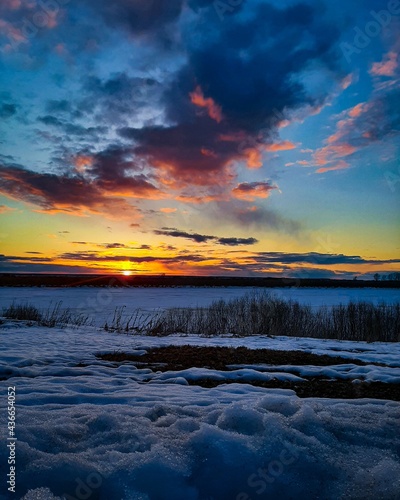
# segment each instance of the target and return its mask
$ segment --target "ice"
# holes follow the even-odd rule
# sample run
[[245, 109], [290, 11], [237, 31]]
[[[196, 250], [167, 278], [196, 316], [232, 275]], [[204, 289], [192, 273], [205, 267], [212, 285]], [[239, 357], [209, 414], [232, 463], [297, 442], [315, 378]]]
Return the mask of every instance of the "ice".
[[73, 288], [48, 288], [26, 287], [18, 288], [0, 287], [0, 307], [7, 307], [14, 302], [21, 304], [31, 303], [40, 309], [47, 310], [62, 301], [62, 308], [70, 308], [73, 312], [82, 313], [95, 319], [97, 325], [103, 325], [111, 321], [116, 308], [125, 307], [123, 317], [129, 317], [137, 308], [146, 313], [174, 307], [207, 307], [214, 301], [222, 299], [229, 300], [241, 297], [250, 292], [267, 292], [281, 299], [298, 301], [302, 304], [309, 304], [315, 308], [322, 306], [330, 306], [347, 303], [351, 301], [367, 301], [375, 304], [400, 302], [400, 293], [399, 289], [364, 288], [360, 289], [340, 288], [273, 288], [231, 287], [227, 288], [219, 287], [214, 288], [198, 287], [152, 288], [88, 288], [83, 287]]

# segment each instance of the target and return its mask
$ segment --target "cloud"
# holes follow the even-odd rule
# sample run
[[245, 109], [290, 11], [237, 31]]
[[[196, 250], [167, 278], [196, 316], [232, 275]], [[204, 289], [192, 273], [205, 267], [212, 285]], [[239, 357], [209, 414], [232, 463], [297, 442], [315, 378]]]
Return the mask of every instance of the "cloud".
[[15, 115], [17, 111], [17, 107], [15, 104], [9, 103], [0, 103], [0, 118], [5, 119], [9, 118]]
[[15, 211], [16, 209], [3, 204], [1, 205], [0, 206], [0, 214], [2, 214], [7, 213], [11, 211]]
[[[233, 163], [244, 160], [249, 168], [259, 168], [263, 165], [262, 153], [294, 149], [296, 145], [289, 141], [282, 141], [277, 138], [277, 130], [285, 116], [306, 107], [310, 109], [321, 105], [329, 92], [311, 91], [304, 82], [303, 73], [309, 66], [328, 69], [341, 81], [343, 75], [338, 66], [335, 44], [338, 33], [332, 22], [325, 22], [322, 11], [306, 3], [295, 6], [276, 7], [266, 2], [257, 2], [249, 0], [229, 18], [229, 23], [220, 23], [212, 2], [190, 2], [190, 6], [197, 12], [192, 24], [190, 16], [184, 18], [180, 41], [187, 60], [167, 83], [159, 103], [165, 115], [163, 124], [138, 127], [120, 127], [119, 136], [133, 143], [133, 151], [138, 158], [157, 170], [160, 177], [178, 186], [197, 185], [201, 186], [228, 185], [234, 176]], [[268, 43], [259, 35], [268, 31]]]
[[222, 245], [231, 246], [232, 246], [253, 245], [259, 242], [258, 241], [258, 240], [254, 238], [218, 238], [217, 242]]
[[266, 146], [265, 149], [266, 151], [271, 152], [286, 151], [295, 149], [297, 147], [296, 144], [295, 144], [290, 141], [281, 141], [283, 142], [274, 143]]
[[370, 74], [374, 76], [378, 76], [391, 77], [395, 76], [396, 70], [398, 67], [398, 53], [393, 51], [387, 53], [384, 58], [382, 62], [377, 62], [373, 64], [370, 70]]
[[[95, 251], [75, 252], [66, 252], [52, 258], [48, 257], [35, 256], [38, 252], [31, 252], [32, 257], [5, 255], [0, 255], [0, 272], [76, 272], [74, 273], [109, 271], [118, 268], [118, 264], [129, 263], [143, 267], [147, 264], [151, 265], [151, 269], [158, 268], [173, 272], [177, 271], [196, 274], [261, 276], [275, 275], [298, 278], [345, 278], [354, 276], [354, 272], [333, 269], [329, 266], [348, 265], [358, 265], [357, 275], [362, 276], [361, 266], [368, 265], [391, 265], [400, 263], [400, 259], [381, 260], [341, 254], [303, 253], [269, 252], [227, 251], [222, 254], [208, 251], [203, 254], [183, 251], [168, 256], [160, 255], [106, 255]], [[236, 244], [254, 244], [251, 238], [237, 241], [233, 238], [227, 238], [226, 245], [236, 246]], [[161, 250], [174, 251], [173, 247], [160, 247]], [[63, 263], [59, 261], [74, 262], [74, 266]], [[370, 269], [368, 277], [372, 277]]]
[[122, 26], [134, 36], [138, 37], [145, 36], [150, 36], [165, 40], [166, 35], [165, 32], [167, 26], [175, 21], [179, 18], [184, 0], [170, 0], [166, 2], [163, 0], [118, 0], [111, 3], [107, 0], [84, 0], [84, 3], [91, 5], [94, 10], [101, 15], [105, 23], [110, 27]]
[[177, 209], [175, 208], [168, 207], [164, 207], [160, 209], [160, 212], [167, 214], [177, 213]]
[[360, 150], [367, 147], [376, 142], [398, 135], [400, 131], [400, 109], [398, 103], [400, 99], [400, 91], [397, 87], [384, 92], [375, 93], [369, 102], [360, 103], [342, 113], [336, 125], [336, 132], [326, 139], [325, 146], [315, 151], [313, 158], [314, 165], [320, 167], [316, 172], [319, 173], [346, 168], [350, 167], [350, 157]]
[[20, 8], [22, 4], [22, 0], [3, 0], [3, 7], [7, 9], [13, 10], [17, 10]]
[[222, 220], [229, 220], [245, 228], [250, 227], [265, 230], [267, 229], [280, 231], [295, 236], [297, 236], [303, 228], [303, 225], [299, 222], [285, 217], [270, 208], [255, 206], [249, 206], [242, 203], [228, 202], [226, 203], [220, 203], [218, 207]]
[[350, 164], [348, 162], [341, 160], [335, 164], [331, 166], [327, 167], [322, 167], [317, 170], [316, 173], [320, 174], [325, 173], [331, 171], [339, 170], [343, 170], [349, 168]]
[[267, 198], [273, 190], [278, 189], [276, 185], [272, 185], [268, 182], [264, 181], [265, 182], [254, 182], [250, 183], [246, 182], [238, 184], [232, 191], [233, 195], [235, 198], [247, 201], [253, 201], [257, 198]]
[[183, 238], [191, 240], [197, 243], [206, 243], [212, 241], [218, 244], [229, 246], [253, 245], [259, 242], [254, 238], [238, 238], [234, 237], [226, 238], [220, 238], [216, 236], [197, 234], [199, 233], [190, 233], [183, 231], [178, 230], [175, 228], [164, 228], [161, 230], [155, 230], [154, 234], [158, 235], [167, 236], [178, 238]]
[[[118, 177], [118, 171], [113, 176], [110, 171], [107, 177], [107, 167], [95, 164], [90, 178], [78, 174], [72, 175], [58, 175], [51, 173], [43, 173], [27, 170], [19, 166], [0, 164], [0, 192], [9, 198], [30, 203], [49, 213], [64, 212], [74, 215], [83, 215], [87, 212], [98, 214], [104, 214], [114, 217], [132, 217], [137, 211], [133, 205], [129, 204], [123, 196], [134, 198], [157, 198], [161, 196], [159, 190], [145, 179], [143, 175], [125, 177], [121, 172]], [[106, 168], [103, 173], [102, 168]]]
[[201, 108], [206, 108], [209, 117], [214, 120], [218, 123], [220, 123], [222, 119], [222, 114], [221, 107], [214, 102], [212, 98], [205, 98], [202, 90], [198, 85], [194, 92], [190, 93], [190, 98], [192, 103], [197, 106]]
[[205, 243], [212, 240], [215, 240], [215, 236], [206, 235], [202, 235], [197, 233], [188, 233], [184, 231], [180, 231], [175, 229], [164, 228], [163, 230], [154, 230], [154, 234], [158, 235], [167, 236], [178, 238], [183, 238], [191, 240], [197, 243]]

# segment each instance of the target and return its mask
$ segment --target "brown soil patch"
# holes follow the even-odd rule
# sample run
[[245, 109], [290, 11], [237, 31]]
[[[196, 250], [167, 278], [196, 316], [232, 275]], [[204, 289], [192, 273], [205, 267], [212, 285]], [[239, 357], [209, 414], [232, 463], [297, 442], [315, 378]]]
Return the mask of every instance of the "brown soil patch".
[[[207, 368], [224, 371], [229, 371], [228, 365], [249, 364], [331, 366], [341, 364], [350, 364], [362, 365], [371, 364], [359, 360], [342, 358], [337, 356], [318, 355], [301, 351], [279, 351], [264, 349], [254, 350], [243, 347], [236, 348], [222, 347], [178, 346], [168, 346], [148, 350], [147, 354], [140, 356], [120, 352], [105, 354], [98, 354], [97, 357], [104, 360], [118, 363], [125, 362], [132, 362], [136, 365], [142, 367], [146, 366], [156, 371], [178, 371], [194, 367]], [[229, 383], [244, 383], [259, 387], [289, 389], [294, 390], [298, 396], [303, 398], [314, 397], [342, 399], [349, 399], [368, 398], [400, 401], [400, 384], [376, 382], [361, 382], [355, 383], [344, 380], [330, 380], [325, 377], [302, 377], [307, 379], [303, 382], [291, 382], [274, 379], [269, 381], [249, 380], [214, 380], [206, 378], [194, 381], [189, 381], [189, 384], [210, 388]], [[381, 366], [385, 365], [374, 363]]]

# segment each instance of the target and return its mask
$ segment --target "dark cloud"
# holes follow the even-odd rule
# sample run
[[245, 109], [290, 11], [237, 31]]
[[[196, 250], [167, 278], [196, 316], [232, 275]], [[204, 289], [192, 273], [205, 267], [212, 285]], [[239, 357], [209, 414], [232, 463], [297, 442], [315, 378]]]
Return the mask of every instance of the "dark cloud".
[[162, 198], [162, 192], [141, 173], [135, 173], [135, 165], [126, 159], [123, 151], [115, 150], [111, 148], [92, 157], [76, 158], [77, 170], [70, 174], [57, 175], [52, 173], [44, 173], [36, 172], [14, 165], [0, 165], [0, 192], [12, 198], [37, 205], [48, 211], [63, 211], [78, 214], [85, 209], [98, 213], [105, 213], [117, 215], [136, 211], [135, 207], [128, 203], [125, 198]]
[[108, 129], [104, 126], [88, 127], [83, 126], [75, 123], [71, 123], [61, 119], [55, 116], [49, 115], [37, 118], [39, 122], [47, 126], [55, 127], [59, 129], [64, 133], [68, 135], [79, 136], [87, 138], [89, 137], [94, 138], [106, 133]]
[[[367, 259], [357, 256], [310, 253], [301, 254], [278, 252], [266, 252], [248, 253], [244, 258], [228, 256], [233, 252], [227, 252], [227, 256], [222, 258], [217, 255], [211, 256], [220, 263], [212, 265], [204, 265], [210, 258], [209, 252], [203, 255], [187, 251], [183, 251], [167, 257], [160, 255], [106, 255], [93, 251], [84, 252], [66, 252], [53, 258], [43, 257], [25, 257], [0, 255], [0, 272], [95, 272], [101, 270], [110, 270], [109, 265], [129, 262], [140, 265], [157, 263], [170, 270], [177, 270], [190, 272], [194, 271], [207, 274], [255, 276], [277, 275], [294, 279], [305, 278], [348, 278], [354, 276], [354, 272], [328, 269], [320, 266], [347, 264], [361, 264], [365, 265], [398, 263], [400, 260], [379, 260]], [[75, 266], [54, 264], [55, 260], [74, 261]], [[357, 271], [359, 277], [372, 278], [372, 272], [364, 274]]]
[[17, 107], [16, 104], [8, 103], [0, 103], [0, 118], [2, 119], [6, 119], [11, 117], [15, 115], [17, 111]]
[[305, 263], [319, 265], [355, 264], [382, 264], [399, 263], [400, 259], [390, 259], [386, 260], [372, 259], [366, 259], [359, 256], [350, 256], [342, 254], [323, 254], [314, 252], [302, 254], [298, 253], [265, 252], [262, 252], [257, 255], [258, 262], [269, 263], [284, 263], [282, 264]]
[[348, 131], [348, 138], [350, 143], [356, 146], [364, 146], [374, 142], [379, 141], [390, 135], [400, 134], [400, 88], [387, 91], [382, 95], [378, 93], [373, 100], [365, 105], [365, 112], [359, 115], [355, 120], [352, 126]]
[[326, 21], [320, 9], [306, 4], [278, 8], [265, 2], [248, 1], [225, 23], [221, 23], [215, 13], [214, 5], [209, 2], [192, 2], [192, 6], [202, 7], [193, 23], [183, 27], [182, 41], [188, 60], [165, 91], [163, 101], [167, 119], [174, 125], [146, 126], [139, 128], [120, 127], [120, 136], [133, 142], [135, 154], [179, 182], [202, 185], [226, 184], [231, 179], [226, 169], [234, 160], [247, 159], [251, 150], [262, 150], [262, 145], [276, 140], [276, 128], [284, 114], [305, 106], [318, 107], [324, 100], [329, 92], [316, 93], [307, 89], [302, 76], [307, 69], [321, 67], [342, 77], [335, 48], [338, 31], [332, 23]]
[[125, 121], [129, 121], [133, 114], [137, 119], [149, 122], [160, 115], [160, 107], [158, 104], [161, 96], [162, 86], [158, 81], [150, 76], [136, 77], [129, 76], [125, 73], [117, 73], [112, 75], [107, 79], [102, 79], [96, 76], [87, 77], [84, 81], [82, 90], [83, 96], [79, 104], [79, 109], [87, 115], [94, 115], [97, 121], [104, 122], [108, 124], [113, 123], [121, 125]]
[[105, 0], [84, 0], [84, 2], [92, 6], [103, 18], [105, 23], [111, 27], [120, 26], [124, 26], [133, 36], [152, 35], [161, 39], [165, 39], [165, 28], [171, 23], [177, 20], [180, 15], [183, 3], [183, 0], [151, 0], [119, 0], [112, 2]]
[[255, 182], [247, 183], [249, 182], [244, 182], [237, 185], [232, 191], [233, 194], [236, 198], [249, 201], [253, 201], [257, 198], [267, 198], [272, 190], [277, 189], [277, 186], [273, 185], [269, 182]]
[[215, 236], [198, 234], [199, 233], [190, 233], [183, 231], [178, 230], [175, 228], [162, 228], [162, 230], [155, 230], [154, 233], [158, 235], [167, 236], [178, 238], [183, 238], [191, 240], [197, 243], [206, 243], [210, 241], [213, 241], [219, 244], [229, 246], [253, 245], [259, 242], [254, 238], [238, 238], [234, 237], [228, 238], [220, 238]]
[[128, 246], [122, 243], [105, 243], [101, 245], [98, 246], [105, 248], [106, 249], [114, 249], [129, 248]]
[[60, 100], [48, 100], [46, 104], [46, 110], [49, 114], [56, 113], [67, 113], [71, 112], [72, 108], [72, 106], [71, 102], [64, 99]]
[[48, 257], [34, 257], [12, 256], [5, 256], [4, 254], [0, 254], [0, 262], [40, 262], [38, 263], [52, 262], [53, 259]]
[[129, 262], [138, 264], [158, 262], [161, 263], [179, 263], [183, 261], [188, 262], [201, 262], [209, 259], [205, 256], [202, 256], [194, 254], [190, 255], [179, 255], [171, 257], [153, 256], [143, 256], [121, 255], [114, 255], [110, 256], [106, 255], [102, 255], [96, 252], [92, 252], [67, 252], [59, 256], [60, 259], [87, 262], [98, 262], [102, 263], [111, 262]]
[[218, 238], [217, 242], [222, 245], [232, 246], [251, 245], [258, 243], [258, 240], [254, 238], [238, 238], [232, 237], [234, 238]]
[[209, 241], [215, 240], [215, 236], [196, 234], [198, 233], [188, 233], [183, 231], [173, 230], [169, 230], [166, 228], [163, 230], [154, 230], [154, 234], [158, 235], [165, 236], [175, 237], [188, 239], [196, 242], [197, 243], [205, 243]]
[[227, 203], [218, 203], [218, 209], [222, 218], [238, 224], [243, 227], [253, 227], [259, 229], [269, 229], [281, 231], [296, 236], [304, 229], [302, 223], [285, 217], [273, 210], [269, 208], [257, 206], [249, 206], [242, 203], [238, 204], [238, 203], [229, 202]]

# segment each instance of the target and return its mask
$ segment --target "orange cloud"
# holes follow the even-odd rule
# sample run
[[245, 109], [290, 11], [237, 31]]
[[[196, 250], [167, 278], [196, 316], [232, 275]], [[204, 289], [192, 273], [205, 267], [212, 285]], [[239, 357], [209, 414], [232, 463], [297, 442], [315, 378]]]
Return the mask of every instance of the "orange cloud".
[[3, 214], [11, 211], [15, 211], [17, 209], [4, 205], [0, 205], [0, 214]]
[[77, 155], [73, 160], [74, 165], [77, 171], [81, 173], [83, 173], [87, 167], [91, 166], [93, 162], [93, 157], [88, 155]]
[[351, 165], [345, 161], [341, 160], [335, 165], [334, 166], [321, 168], [316, 171], [316, 173], [321, 174], [330, 171], [341, 170], [346, 169]]
[[357, 148], [347, 143], [342, 143], [344, 144], [330, 145], [320, 149], [315, 153], [314, 158], [316, 164], [322, 166], [330, 163], [337, 160], [337, 159], [349, 156], [358, 150]]
[[281, 141], [283, 142], [266, 145], [265, 150], [269, 152], [274, 152], [291, 150], [296, 149], [296, 145], [290, 141]]
[[398, 66], [398, 56], [396, 52], [392, 51], [386, 54], [382, 62], [377, 62], [373, 64], [370, 70], [370, 74], [374, 76], [382, 76], [391, 77], [395, 75], [395, 72]]
[[244, 151], [244, 154], [248, 168], [253, 169], [257, 169], [262, 167], [262, 154], [260, 150], [256, 148], [249, 148]]
[[232, 191], [234, 197], [241, 200], [253, 202], [257, 198], [265, 199], [269, 196], [271, 191], [277, 189], [277, 186], [272, 185], [267, 182], [256, 182], [250, 183], [244, 182], [235, 187]]
[[190, 93], [191, 102], [195, 105], [202, 108], [206, 108], [208, 112], [209, 117], [219, 123], [221, 122], [223, 117], [222, 114], [222, 110], [220, 106], [216, 104], [212, 98], [205, 98], [202, 90], [200, 86], [197, 86], [194, 92]]
[[199, 196], [183, 195], [179, 195], [175, 197], [175, 200], [183, 203], [194, 204], [201, 204], [208, 203], [216, 201], [221, 201], [225, 198], [224, 197], [223, 195], [211, 195]]
[[341, 82], [341, 87], [344, 91], [345, 90], [353, 83], [353, 74], [351, 73], [345, 77]]
[[177, 209], [175, 208], [164, 207], [166, 208], [162, 208], [159, 210], [163, 213], [169, 214], [177, 212]]
[[355, 106], [348, 111], [349, 116], [353, 118], [359, 117], [366, 109], [366, 104], [364, 103], [359, 103], [359, 104]]
[[214, 152], [206, 148], [202, 148], [201, 151], [201, 153], [205, 156], [216, 158], [217, 156]]
[[282, 142], [265, 145], [261, 145], [257, 147], [250, 147], [244, 150], [243, 154], [246, 160], [247, 167], [251, 169], [256, 169], [261, 168], [263, 164], [262, 159], [262, 152], [265, 151], [270, 152], [274, 152], [292, 150], [296, 148], [295, 144], [289, 141], [282, 141]]

